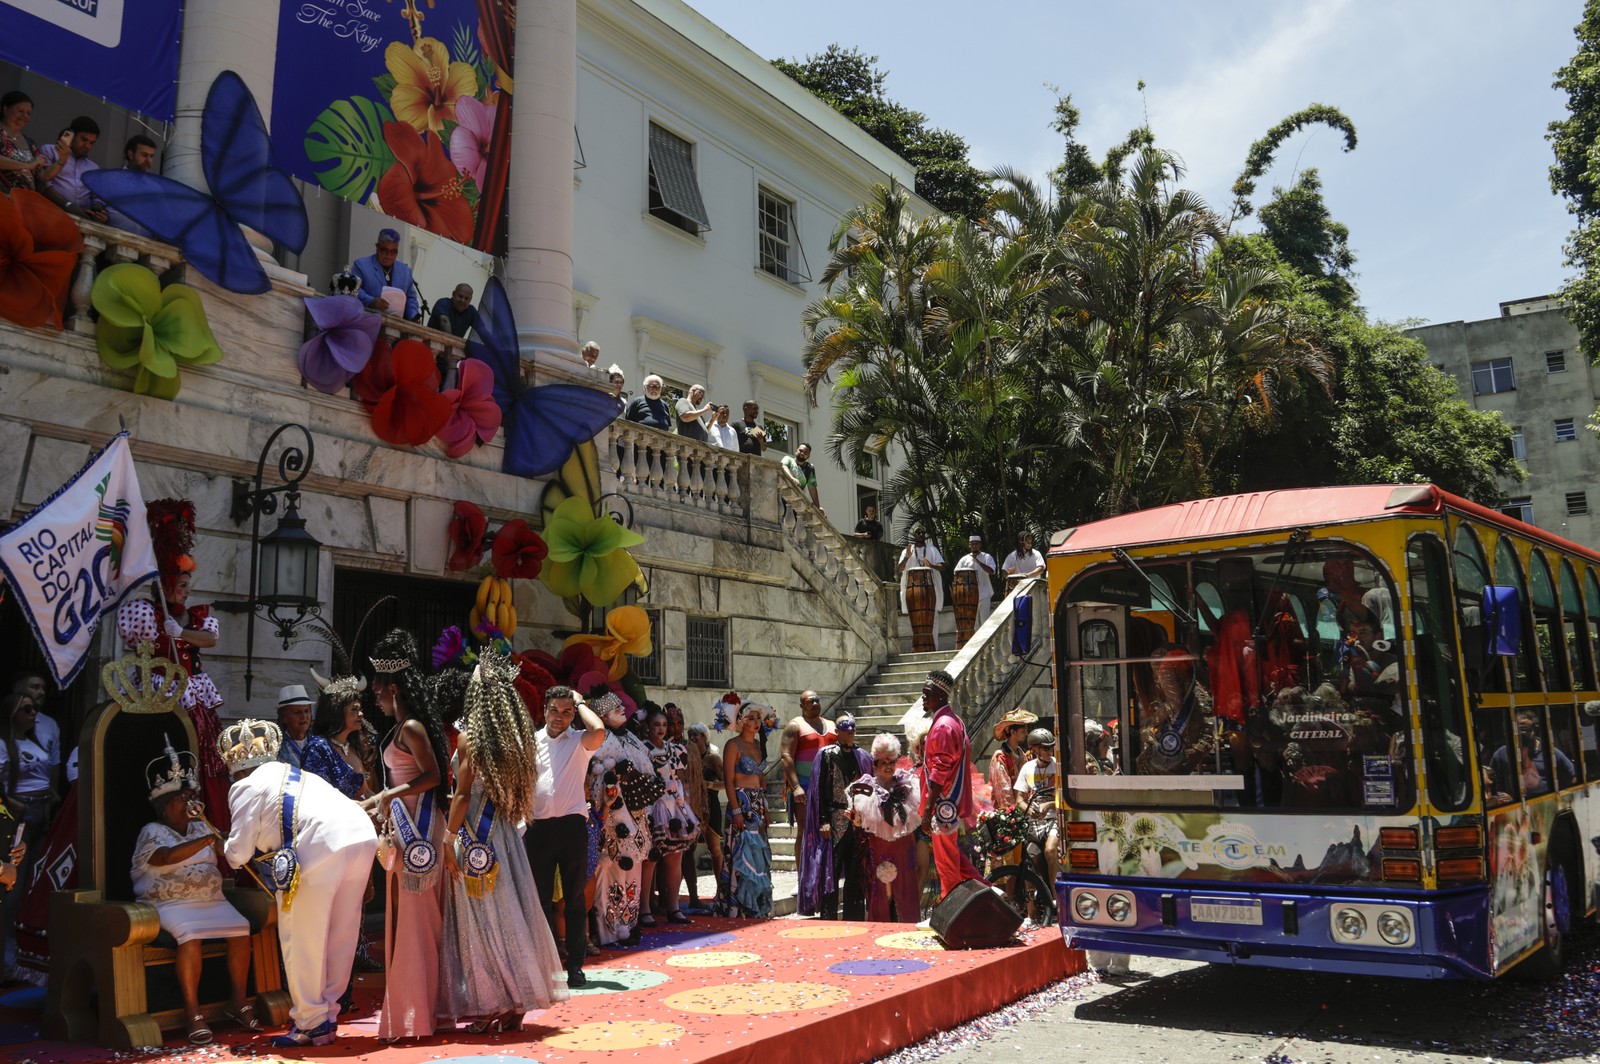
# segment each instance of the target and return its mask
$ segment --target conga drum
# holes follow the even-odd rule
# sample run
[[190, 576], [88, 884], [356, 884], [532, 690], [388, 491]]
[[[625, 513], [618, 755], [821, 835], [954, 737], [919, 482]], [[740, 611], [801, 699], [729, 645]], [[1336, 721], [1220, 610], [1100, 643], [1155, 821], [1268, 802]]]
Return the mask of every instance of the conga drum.
[[971, 637], [974, 632], [979, 595], [979, 589], [976, 571], [971, 569], [957, 570], [953, 575], [951, 594], [956, 623], [956, 648], [960, 649]]
[[935, 572], [930, 569], [923, 568], [906, 570], [906, 607], [912, 623], [914, 652], [932, 651], [936, 649], [933, 636], [936, 610]]

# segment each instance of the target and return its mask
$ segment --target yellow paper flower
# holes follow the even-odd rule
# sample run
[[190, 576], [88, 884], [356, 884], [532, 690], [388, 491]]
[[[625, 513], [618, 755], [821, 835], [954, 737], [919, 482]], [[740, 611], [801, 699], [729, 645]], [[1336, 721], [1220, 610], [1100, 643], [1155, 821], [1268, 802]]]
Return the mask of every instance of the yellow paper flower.
[[189, 286], [175, 283], [162, 288], [160, 281], [148, 268], [131, 262], [110, 266], [99, 274], [92, 290], [92, 302], [99, 315], [96, 336], [100, 357], [113, 370], [137, 369], [134, 392], [172, 400], [180, 389], [179, 368], [185, 365], [207, 365], [218, 361], [224, 356], [209, 326], [199, 294]]
[[607, 663], [609, 680], [618, 681], [629, 671], [628, 656], [648, 656], [652, 650], [650, 621], [646, 610], [636, 605], [623, 605], [610, 610], [607, 615], [607, 633], [603, 635], [578, 634], [568, 637], [563, 646], [564, 650], [580, 643], [591, 646], [597, 658]]
[[412, 48], [398, 42], [390, 43], [385, 52], [386, 67], [395, 80], [389, 102], [396, 119], [409, 124], [419, 132], [440, 134], [446, 121], [455, 121], [455, 103], [462, 97], [476, 97], [478, 84], [473, 66], [462, 62], [451, 62], [447, 47], [438, 39], [422, 38]]

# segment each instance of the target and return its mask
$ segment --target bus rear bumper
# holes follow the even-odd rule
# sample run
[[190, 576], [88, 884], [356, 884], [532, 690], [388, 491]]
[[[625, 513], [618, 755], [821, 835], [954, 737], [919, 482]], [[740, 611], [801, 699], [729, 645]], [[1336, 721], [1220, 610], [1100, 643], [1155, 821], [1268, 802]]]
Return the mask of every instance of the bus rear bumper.
[[[1340, 888], [1317, 892], [1264, 889], [1242, 890], [1236, 885], [1195, 885], [1184, 881], [1130, 882], [1084, 877], [1062, 877], [1056, 883], [1063, 933], [1068, 947], [1240, 965], [1427, 979], [1491, 979], [1488, 938], [1489, 904], [1487, 887], [1450, 891], [1379, 893]], [[1380, 924], [1397, 940], [1402, 925], [1408, 934], [1396, 945], [1382, 936]], [[1081, 895], [1093, 896], [1095, 904], [1078, 903]]]

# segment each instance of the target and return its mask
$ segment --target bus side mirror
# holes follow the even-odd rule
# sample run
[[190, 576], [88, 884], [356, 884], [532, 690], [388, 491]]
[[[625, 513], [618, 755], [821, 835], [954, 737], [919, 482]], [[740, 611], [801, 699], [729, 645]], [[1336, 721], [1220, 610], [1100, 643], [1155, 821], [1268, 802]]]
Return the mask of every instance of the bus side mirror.
[[1523, 613], [1520, 601], [1520, 593], [1516, 587], [1488, 585], [1482, 591], [1482, 612], [1487, 632], [1487, 652], [1494, 655], [1515, 656], [1521, 651]]

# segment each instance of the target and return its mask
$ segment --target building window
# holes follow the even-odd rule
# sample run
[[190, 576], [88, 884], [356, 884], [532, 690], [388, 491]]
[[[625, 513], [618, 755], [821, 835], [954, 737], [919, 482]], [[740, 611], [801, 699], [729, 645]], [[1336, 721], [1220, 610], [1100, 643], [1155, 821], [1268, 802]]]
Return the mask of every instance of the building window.
[[695, 236], [710, 229], [708, 215], [699, 189], [692, 144], [651, 122], [649, 129], [648, 188], [648, 211], [651, 216]]
[[1586, 491], [1565, 492], [1566, 509], [1569, 516], [1579, 516], [1589, 514]]
[[811, 280], [806, 272], [798, 268], [797, 261], [804, 263], [804, 253], [794, 226], [795, 204], [764, 187], [758, 187], [758, 265], [761, 270], [792, 284]]
[[1515, 390], [1514, 373], [1510, 357], [1472, 364], [1473, 391], [1475, 395], [1493, 394]]
[[1534, 521], [1531, 497], [1524, 496], [1509, 499], [1498, 508], [1499, 512], [1509, 517], [1515, 518], [1531, 525]]
[[661, 661], [661, 609], [646, 610], [650, 623], [650, 631], [654, 634], [651, 642], [652, 648], [650, 654], [645, 656], [629, 656], [632, 672], [645, 684], [662, 684]]
[[1554, 420], [1555, 436], [1557, 442], [1572, 442], [1576, 440], [1576, 431], [1575, 418], [1559, 418]]
[[1513, 430], [1510, 444], [1511, 454], [1516, 461], [1526, 463], [1526, 450], [1524, 433], [1521, 427], [1517, 426]]
[[764, 418], [764, 424], [767, 434], [767, 449], [791, 454], [798, 445], [798, 422], [767, 414]]
[[1565, 372], [1567, 368], [1564, 351], [1545, 352], [1546, 369], [1549, 374]]
[[726, 688], [729, 684], [728, 651], [728, 621], [724, 618], [686, 617], [687, 685], [691, 687], [705, 687]]

